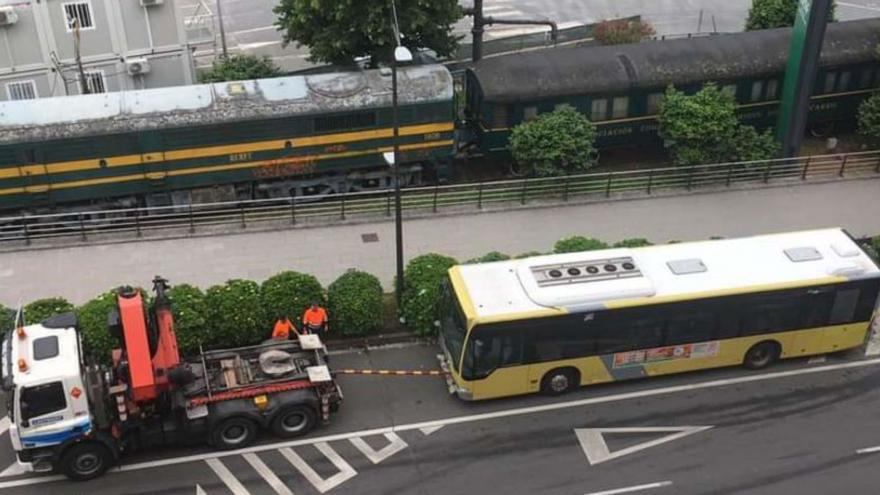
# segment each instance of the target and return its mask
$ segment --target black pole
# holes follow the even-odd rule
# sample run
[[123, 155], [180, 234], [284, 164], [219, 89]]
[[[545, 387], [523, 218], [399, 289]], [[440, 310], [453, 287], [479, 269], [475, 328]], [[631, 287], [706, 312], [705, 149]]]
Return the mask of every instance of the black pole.
[[484, 30], [483, 0], [474, 0], [473, 13], [472, 44], [472, 61], [475, 62], [479, 61], [482, 57], [482, 46]]
[[395, 231], [396, 253], [396, 277], [395, 292], [398, 311], [401, 311], [404, 286], [403, 237], [402, 227], [401, 196], [399, 164], [398, 157], [399, 147], [398, 138], [399, 134], [398, 121], [398, 101], [397, 78], [397, 60], [392, 56], [392, 114], [393, 136], [393, 162], [395, 197]]

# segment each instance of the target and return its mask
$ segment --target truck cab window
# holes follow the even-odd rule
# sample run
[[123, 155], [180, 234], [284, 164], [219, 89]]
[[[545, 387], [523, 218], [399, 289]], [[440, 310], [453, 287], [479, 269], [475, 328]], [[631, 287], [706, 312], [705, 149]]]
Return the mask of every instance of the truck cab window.
[[49, 336], [51, 337], [46, 337], [35, 339], [33, 343], [33, 355], [35, 360], [42, 360], [57, 357], [59, 354], [59, 344], [57, 336]]
[[62, 382], [58, 381], [30, 387], [22, 388], [20, 403], [23, 422], [31, 418], [36, 418], [54, 412], [62, 410], [66, 408], [66, 402]]

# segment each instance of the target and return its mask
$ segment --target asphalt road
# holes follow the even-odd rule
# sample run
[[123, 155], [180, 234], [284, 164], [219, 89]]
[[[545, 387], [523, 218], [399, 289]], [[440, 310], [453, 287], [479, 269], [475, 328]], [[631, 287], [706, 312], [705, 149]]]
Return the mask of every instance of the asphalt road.
[[[703, 32], [741, 32], [752, 0], [484, 0], [484, 14], [503, 19], [547, 19], [555, 21], [562, 27], [594, 23], [605, 19], [641, 15], [654, 26], [659, 35], [678, 35]], [[280, 35], [273, 26], [276, 17], [272, 11], [278, 0], [221, 0], [229, 50], [268, 55], [288, 71], [309, 67], [307, 50], [293, 46], [282, 47]], [[880, 0], [850, 0], [837, 2], [837, 16], [841, 20], [880, 16]], [[487, 28], [486, 40], [545, 30], [541, 27], [495, 25]], [[455, 26], [454, 31], [465, 36], [465, 42], [469, 42], [470, 18], [464, 18]], [[200, 0], [177, 0], [186, 13]], [[216, 12], [215, 0], [203, 0]], [[472, 5], [471, 0], [465, 0], [460, 3], [466, 6]], [[219, 47], [219, 29], [216, 30]]]
[[[880, 465], [880, 454], [857, 452], [880, 445], [878, 428], [880, 361], [853, 354], [829, 356], [825, 362], [789, 361], [759, 373], [733, 368], [587, 388], [559, 399], [534, 396], [467, 404], [447, 396], [442, 382], [437, 378], [348, 376], [341, 378], [347, 400], [331, 425], [300, 441], [272, 444], [269, 439], [249, 451], [216, 455], [202, 449], [156, 451], [129, 459], [125, 467], [91, 483], [76, 483], [29, 475], [0, 478], [0, 493], [31, 494], [279, 494], [541, 494], [655, 493], [660, 494], [811, 494], [876, 492], [876, 473]], [[436, 349], [420, 346], [335, 356], [337, 367], [432, 368]], [[0, 446], [0, 463], [11, 463], [11, 451]], [[633, 431], [607, 432], [608, 428], [626, 428]]]

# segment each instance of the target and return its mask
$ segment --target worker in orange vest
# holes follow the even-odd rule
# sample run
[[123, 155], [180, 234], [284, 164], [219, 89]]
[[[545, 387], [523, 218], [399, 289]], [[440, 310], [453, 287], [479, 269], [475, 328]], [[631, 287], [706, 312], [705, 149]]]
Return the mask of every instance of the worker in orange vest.
[[276, 320], [272, 334], [272, 339], [277, 340], [288, 340], [292, 329], [296, 333], [296, 328], [286, 315], [280, 315]]
[[306, 309], [302, 317], [303, 329], [305, 333], [319, 334], [329, 330], [328, 325], [328, 316], [326, 311], [323, 307], [319, 306], [317, 302], [313, 301], [310, 308]]

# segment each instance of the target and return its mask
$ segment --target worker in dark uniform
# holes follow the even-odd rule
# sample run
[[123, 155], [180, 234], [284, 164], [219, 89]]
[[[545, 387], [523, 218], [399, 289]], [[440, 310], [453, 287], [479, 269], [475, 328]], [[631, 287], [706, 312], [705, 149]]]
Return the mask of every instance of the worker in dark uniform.
[[277, 340], [286, 340], [290, 338], [291, 331], [297, 332], [296, 328], [286, 315], [280, 315], [277, 319], [274, 326], [272, 334], [272, 339]]
[[329, 331], [328, 324], [328, 316], [326, 311], [323, 307], [319, 306], [317, 302], [313, 301], [310, 307], [306, 309], [302, 317], [303, 330], [309, 333], [319, 335], [325, 332]]

